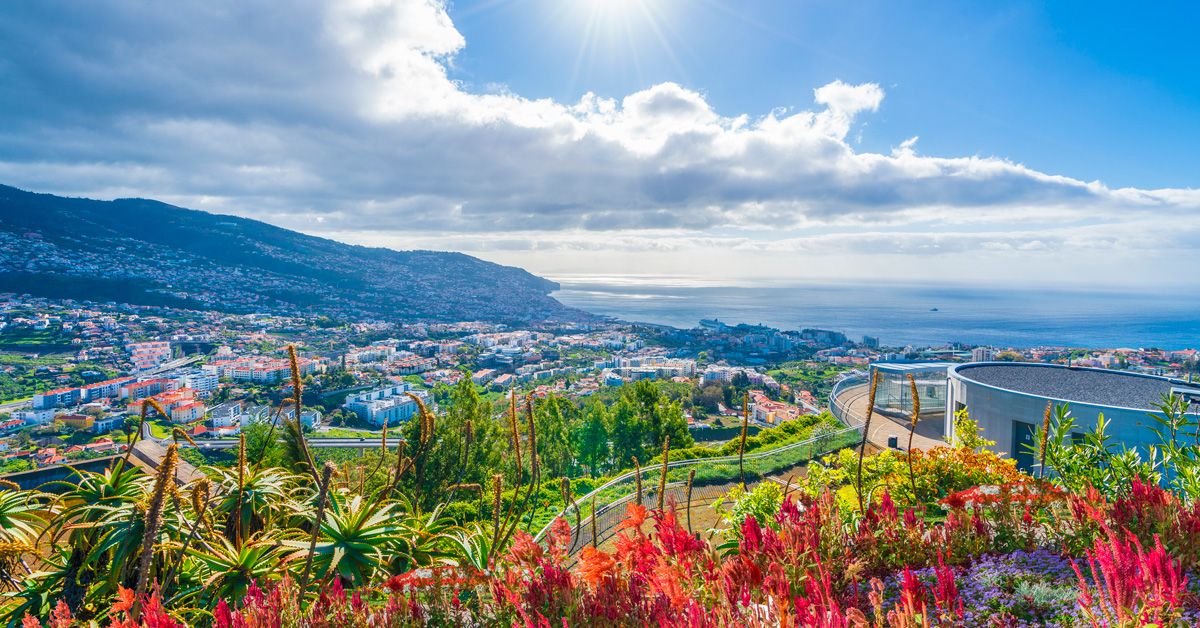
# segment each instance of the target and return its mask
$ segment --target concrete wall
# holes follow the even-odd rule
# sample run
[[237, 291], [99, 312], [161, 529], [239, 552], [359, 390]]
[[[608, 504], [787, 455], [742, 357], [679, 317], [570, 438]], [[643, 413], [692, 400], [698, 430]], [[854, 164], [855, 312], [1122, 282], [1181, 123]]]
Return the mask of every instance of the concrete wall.
[[[1019, 421], [1033, 425], [1036, 430], [1042, 424], [1048, 398], [999, 389], [960, 378], [951, 372], [949, 379], [947, 421], [951, 421], [953, 412], [964, 403], [972, 419], [978, 422], [982, 437], [997, 443], [990, 449], [1015, 459], [1019, 451], [1019, 443], [1013, 443], [1014, 421]], [[1114, 438], [1109, 442], [1131, 448], [1140, 445], [1160, 444], [1159, 437], [1150, 429], [1158, 425], [1145, 410], [1131, 409], [1053, 400], [1056, 405], [1066, 403], [1076, 424], [1075, 432], [1091, 432], [1096, 429], [1101, 413], [1109, 423], [1106, 432]]]

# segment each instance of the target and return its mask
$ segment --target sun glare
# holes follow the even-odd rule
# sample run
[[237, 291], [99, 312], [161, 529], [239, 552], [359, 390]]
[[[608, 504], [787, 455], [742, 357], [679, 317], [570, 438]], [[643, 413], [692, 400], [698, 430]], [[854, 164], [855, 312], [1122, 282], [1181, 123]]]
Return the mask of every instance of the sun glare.
[[577, 20], [583, 25], [571, 85], [589, 73], [588, 68], [601, 59], [623, 58], [639, 83], [643, 83], [641, 56], [649, 54], [664, 55], [683, 73], [682, 67], [670, 41], [679, 39], [668, 18], [673, 0], [580, 0], [574, 6]]
[[583, 0], [585, 4], [591, 5], [593, 8], [601, 10], [627, 10], [631, 5], [638, 4], [640, 0]]

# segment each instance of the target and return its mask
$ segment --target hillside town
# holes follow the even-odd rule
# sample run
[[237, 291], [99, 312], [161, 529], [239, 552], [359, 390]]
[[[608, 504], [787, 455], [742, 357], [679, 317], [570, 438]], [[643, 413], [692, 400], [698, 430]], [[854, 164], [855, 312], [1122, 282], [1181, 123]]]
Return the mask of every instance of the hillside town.
[[0, 291], [31, 292], [46, 296], [168, 306], [239, 313], [267, 313], [284, 316], [328, 315], [348, 319], [385, 315], [416, 320], [588, 320], [594, 317], [546, 296], [558, 285], [517, 268], [502, 266], [457, 253], [371, 249], [304, 235], [240, 217], [212, 215], [145, 200], [99, 202], [35, 194], [0, 185]]
[[433, 407], [465, 378], [500, 409], [505, 394], [553, 395], [577, 400], [643, 380], [677, 388], [689, 428], [695, 433], [738, 421], [744, 406], [756, 426], [769, 427], [826, 409], [831, 384], [871, 363], [934, 360], [944, 362], [1020, 361], [1069, 364], [1177, 377], [1189, 376], [1198, 367], [1196, 350], [1164, 351], [1152, 348], [1093, 350], [1065, 347], [999, 348], [952, 344], [936, 347], [888, 347], [870, 336], [856, 343], [839, 332], [819, 329], [783, 330], [706, 320], [690, 330], [616, 322], [548, 322], [519, 328], [481, 321], [407, 324], [370, 320], [354, 322], [271, 314], [229, 314], [164, 307], [85, 303], [3, 294], [0, 300], [0, 453], [9, 471], [119, 451], [143, 399], [152, 398], [167, 414], [151, 426], [156, 436], [166, 438], [176, 426], [193, 439], [233, 439], [249, 427], [273, 420], [266, 408], [284, 392], [291, 376], [286, 347], [295, 346], [306, 393], [300, 421], [315, 437], [360, 434], [398, 425], [415, 415], [417, 398]]

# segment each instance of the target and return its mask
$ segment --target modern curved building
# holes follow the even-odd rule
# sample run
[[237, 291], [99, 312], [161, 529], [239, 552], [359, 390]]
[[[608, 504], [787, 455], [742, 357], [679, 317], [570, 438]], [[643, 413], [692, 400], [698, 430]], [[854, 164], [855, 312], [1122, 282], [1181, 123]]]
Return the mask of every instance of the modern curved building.
[[996, 443], [991, 449], [1015, 459], [1019, 468], [1028, 471], [1035, 465], [1034, 455], [1020, 445], [1034, 443], [1034, 431], [1041, 425], [1048, 400], [1057, 405], [1067, 403], [1081, 434], [1095, 430], [1101, 413], [1109, 423], [1108, 430], [1116, 442], [1131, 448], [1140, 445], [1159, 444], [1159, 438], [1150, 428], [1159, 426], [1149, 414], [1157, 411], [1152, 404], [1161, 402], [1162, 395], [1177, 392], [1200, 402], [1200, 387], [1184, 381], [1118, 371], [1035, 363], [984, 362], [961, 364], [949, 368], [946, 404], [946, 437], [953, 442], [953, 413], [964, 408], [968, 409], [970, 418], [978, 422], [983, 437]]

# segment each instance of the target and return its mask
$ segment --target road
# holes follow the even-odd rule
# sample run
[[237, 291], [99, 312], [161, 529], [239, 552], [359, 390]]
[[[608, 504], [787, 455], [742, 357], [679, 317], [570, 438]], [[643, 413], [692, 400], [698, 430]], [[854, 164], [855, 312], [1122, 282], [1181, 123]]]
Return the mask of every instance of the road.
[[798, 397], [797, 396], [796, 401], [797, 405], [801, 406], [810, 412], [814, 414], [819, 414], [827, 410], [815, 405], [807, 402]]
[[[336, 430], [352, 432], [362, 434], [365, 436], [379, 438], [381, 434], [381, 430], [368, 430], [364, 429], [339, 426], [335, 427], [331, 426], [321, 426], [315, 431], [322, 433], [327, 433], [332, 430]], [[389, 434], [394, 433], [394, 426], [389, 429]]]
[[[318, 439], [308, 439], [309, 448], [351, 448], [356, 449], [379, 448], [381, 439], [375, 438], [322, 438]], [[221, 440], [196, 440], [197, 449], [205, 450], [231, 449], [239, 447], [239, 440], [231, 439]], [[394, 447], [400, 439], [388, 438], [388, 447]], [[181, 446], [192, 447], [188, 442], [181, 441]], [[164, 444], [170, 443], [172, 441], [155, 439]]]
[[32, 400], [23, 400], [19, 401], [14, 401], [2, 404], [0, 404], [0, 412], [9, 412], [32, 406]]
[[152, 375], [178, 368], [190, 363], [198, 361], [204, 358], [204, 355], [193, 355], [193, 356], [176, 359], [164, 363], [153, 369], [141, 374], [144, 375]]

